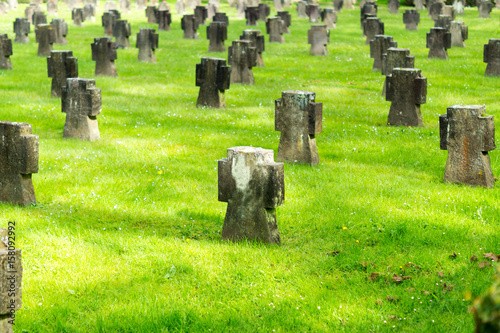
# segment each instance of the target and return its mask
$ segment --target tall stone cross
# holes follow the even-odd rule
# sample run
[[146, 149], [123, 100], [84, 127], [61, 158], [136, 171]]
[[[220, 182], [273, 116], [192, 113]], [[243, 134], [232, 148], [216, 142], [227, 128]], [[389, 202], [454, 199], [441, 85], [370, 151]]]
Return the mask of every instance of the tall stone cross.
[[37, 26], [36, 35], [36, 40], [38, 43], [38, 51], [37, 55], [46, 57], [50, 56], [50, 53], [52, 49], [52, 46], [55, 41], [55, 32], [51, 24], [41, 24]]
[[414, 68], [415, 57], [410, 55], [410, 50], [406, 48], [400, 48], [392, 47], [387, 49], [385, 54], [383, 54], [382, 63], [382, 73], [385, 77], [383, 89], [382, 96], [386, 96], [387, 82], [387, 76], [390, 76], [392, 73], [394, 68]]
[[82, 27], [85, 20], [84, 15], [84, 10], [81, 8], [73, 8], [71, 15], [72, 15], [73, 25], [74, 26]]
[[13, 25], [14, 30], [13, 31], [15, 34], [15, 42], [18, 43], [29, 43], [29, 39], [28, 35], [30, 32], [30, 25], [29, 21], [25, 18], [16, 18]]
[[53, 27], [55, 34], [55, 44], [57, 44], [64, 45], [68, 43], [66, 37], [68, 33], [68, 28], [67, 24], [64, 19], [61, 19], [56, 18], [52, 19], [51, 24]]
[[76, 57], [73, 57], [72, 51], [67, 51], [53, 50], [50, 55], [47, 59], [48, 77], [52, 78], [51, 91], [51, 97], [61, 97], [61, 88], [66, 85], [66, 78], [74, 78], [78, 77], [78, 62]]
[[196, 17], [193, 15], [184, 15], [181, 20], [181, 29], [184, 31], [183, 38], [188, 39], [198, 39], [199, 35], [197, 32], [199, 26]]
[[113, 27], [113, 35], [115, 38], [115, 43], [117, 48], [126, 48], [130, 47], [130, 44], [129, 37], [131, 34], [131, 27], [130, 22], [129, 24], [127, 20], [121, 20], [121, 19], [116, 21]]
[[222, 239], [234, 241], [243, 240], [257, 241], [274, 244], [280, 244], [280, 238], [276, 216], [276, 208], [284, 202], [284, 163], [274, 163], [274, 150], [251, 147], [234, 147], [227, 150], [227, 157], [218, 161], [218, 200], [228, 204], [222, 232]]
[[312, 165], [318, 165], [319, 159], [315, 138], [322, 130], [322, 103], [315, 103], [315, 92], [290, 90], [282, 92], [282, 98], [275, 100], [275, 130], [281, 132], [277, 158], [278, 161], [286, 161], [292, 163], [302, 163]]
[[428, 58], [436, 58], [448, 60], [447, 49], [451, 48], [451, 35], [446, 29], [442, 28], [431, 28], [431, 32], [427, 34], [427, 40], [426, 46], [429, 50]]
[[255, 67], [264, 67], [264, 61], [263, 63], [262, 53], [265, 49], [265, 39], [260, 30], [250, 29], [246, 29], [240, 37], [240, 40], [246, 40], [250, 41], [251, 46], [256, 48], [256, 63]]
[[10, 57], [13, 54], [12, 49], [12, 43], [11, 39], [9, 39], [7, 34], [0, 34], [0, 69], [13, 69]]
[[370, 41], [370, 57], [374, 59], [372, 71], [379, 71], [382, 69], [382, 65], [383, 55], [386, 54], [388, 49], [392, 47], [397, 47], [397, 42], [393, 41], [392, 36], [384, 35], [375, 35], [373, 40]]
[[328, 29], [334, 29], [336, 28], [337, 16], [337, 11], [336, 11], [332, 8], [326, 8], [322, 10], [321, 15], [322, 22], [326, 25]]
[[208, 52], [224, 52], [226, 51], [225, 47], [224, 42], [227, 38], [227, 25], [223, 22], [219, 22], [215, 21], [210, 23], [207, 27], [207, 39], [209, 39], [209, 45]]
[[232, 46], [229, 47], [228, 54], [228, 63], [231, 68], [230, 84], [236, 83], [249, 84], [251, 85], [255, 83], [252, 69], [256, 64], [256, 55], [257, 51], [255, 47], [252, 47], [250, 41], [242, 40], [237, 40], [232, 42]]
[[310, 55], [320, 56], [324, 56], [328, 55], [327, 45], [329, 44], [329, 31], [326, 25], [311, 25], [311, 27], [308, 31], [308, 43], [311, 45], [310, 50]]
[[32, 135], [31, 125], [26, 123], [20, 123], [4, 121], [0, 121], [0, 201], [10, 203], [17, 205], [26, 206], [36, 203], [35, 193], [32, 181], [32, 174], [38, 172], [38, 136]]
[[158, 47], [158, 43], [159, 35], [155, 33], [154, 29], [145, 28], [141, 28], [139, 33], [137, 34], [136, 43], [136, 48], [139, 48], [138, 55], [138, 61], [145, 62], [156, 62], [155, 51]]
[[266, 26], [266, 31], [269, 35], [269, 42], [271, 43], [275, 42], [276, 43], [284, 43], [285, 41], [283, 34], [285, 31], [285, 23], [281, 18], [276, 16], [277, 17], [271, 17], [267, 19]]
[[171, 30], [170, 25], [172, 21], [171, 17], [171, 13], [167, 10], [159, 10], [156, 12], [157, 16], [158, 30], [169, 31]]
[[376, 34], [377, 35], [384, 35], [384, 24], [379, 17], [367, 17], [363, 24], [363, 30], [365, 37], [366, 35], [366, 40], [365, 44], [370, 44], [370, 41], [374, 39]]
[[489, 43], [484, 45], [483, 62], [488, 64], [487, 65], [485, 73], [485, 76], [500, 76], [500, 39], [489, 39]]
[[493, 116], [483, 116], [486, 107], [482, 105], [457, 105], [448, 107], [446, 114], [439, 117], [440, 129], [440, 149], [449, 151], [445, 169], [444, 182], [461, 183], [473, 186], [481, 186], [489, 188], [494, 186], [494, 179], [491, 167], [490, 158], [487, 152], [495, 149], [495, 129]]
[[410, 31], [413, 30], [418, 30], [418, 25], [420, 22], [420, 13], [416, 10], [406, 10], [403, 15], [403, 22], [405, 25], [405, 29]]
[[229, 89], [230, 83], [231, 67], [226, 66], [226, 59], [205, 57], [201, 59], [201, 63], [196, 65], [196, 86], [200, 87], [199, 93], [196, 106], [198, 107], [202, 107], [225, 108], [225, 95], [224, 97], [225, 90]]
[[95, 74], [97, 76], [118, 76], [117, 74], [116, 65], [114, 61], [117, 59], [116, 44], [108, 37], [97, 37], [99, 38], [94, 38], [94, 42], [91, 46], [92, 52], [92, 60], [96, 61]]

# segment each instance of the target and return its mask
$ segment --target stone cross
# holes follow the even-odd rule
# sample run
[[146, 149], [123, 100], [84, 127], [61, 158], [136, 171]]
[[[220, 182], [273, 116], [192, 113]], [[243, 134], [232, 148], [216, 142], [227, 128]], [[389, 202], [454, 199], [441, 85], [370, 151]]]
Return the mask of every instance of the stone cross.
[[113, 31], [113, 27], [117, 20], [121, 19], [121, 14], [116, 10], [113, 10], [103, 13], [102, 18], [102, 25], [104, 28], [104, 35], [107, 36], [112, 36]]
[[315, 92], [291, 90], [282, 92], [282, 98], [275, 100], [275, 130], [281, 132], [277, 158], [278, 161], [284, 161], [292, 163], [303, 163], [311, 165], [316, 165], [320, 162], [316, 144], [315, 136], [322, 132], [322, 103], [315, 103]]
[[406, 10], [404, 14], [403, 15], [403, 22], [406, 26], [406, 30], [418, 30], [418, 25], [420, 21], [420, 13], [416, 10]]
[[493, 4], [488, 0], [483, 0], [485, 1], [479, 1], [478, 7], [479, 13], [479, 17], [482, 18], [490, 18], [490, 12], [491, 12], [493, 8]]
[[321, 15], [322, 22], [326, 25], [328, 29], [334, 29], [336, 28], [337, 16], [337, 12], [332, 8], [326, 8], [322, 10]]
[[196, 7], [194, 10], [194, 14], [198, 21], [198, 24], [204, 25], [206, 24], [205, 20], [207, 19], [208, 15], [208, 11], [206, 7], [202, 6], [196, 6]]
[[229, 47], [228, 54], [228, 65], [231, 66], [231, 71], [230, 84], [239, 83], [252, 85], [255, 84], [252, 67], [256, 66], [256, 62], [257, 52], [256, 48], [251, 46], [251, 42], [246, 40], [237, 40], [232, 42], [232, 46]]
[[451, 34], [443, 28], [431, 28], [431, 32], [427, 34], [427, 43], [426, 47], [430, 49], [429, 50], [428, 58], [448, 59], [447, 49], [451, 48]]
[[141, 11], [145, 9], [146, 7], [146, 0], [137, 0], [135, 1], [136, 7], [136, 9], [139, 11]]
[[168, 3], [164, 0], [160, 2], [158, 6], [158, 10], [168, 10], [169, 12], [170, 8], [170, 7]]
[[262, 53], [265, 49], [265, 39], [260, 30], [246, 29], [240, 37], [240, 40], [246, 40], [250, 41], [250, 46], [256, 48], [256, 54], [255, 67], [264, 67], [263, 56], [262, 58]]
[[65, 19], [60, 19], [54, 18], [56, 19], [52, 19], [51, 24], [55, 33], [55, 44], [59, 44], [63, 45], [68, 43], [66, 37], [68, 32], [68, 28], [67, 23], [63, 20]]
[[251, 147], [234, 147], [227, 150], [227, 157], [218, 161], [218, 200], [228, 204], [222, 232], [222, 239], [233, 241], [246, 240], [274, 244], [280, 244], [280, 235], [278, 229], [276, 215], [276, 208], [284, 202], [284, 163], [274, 163], [274, 150]]
[[389, 0], [388, 2], [388, 6], [391, 14], [397, 14], [399, 13], [400, 1], [398, 0]]
[[177, 0], [175, 5], [177, 14], [180, 15], [184, 15], [185, 11], [185, 5], [184, 0]]
[[145, 11], [148, 21], [146, 21], [150, 24], [157, 24], [157, 13], [158, 9], [156, 7], [152, 6], [148, 6]]
[[207, 8], [207, 18], [213, 18], [213, 17], [218, 10], [218, 5], [215, 3], [209, 1], [206, 8]]
[[368, 17], [376, 17], [378, 8], [377, 4], [373, 2], [367, 2], [361, 7], [360, 14], [360, 18], [361, 26], [362, 30], [364, 26], [364, 23]]
[[36, 4], [31, 4], [25, 8], [25, 18], [28, 19], [29, 23], [32, 24], [33, 24], [33, 15], [35, 11], [41, 11], [41, 8]]
[[356, 0], [344, 0], [343, 3], [343, 7], [348, 10], [352, 10], [355, 9], [354, 6], [354, 1]]
[[131, 5], [131, 1], [129, 0], [121, 0], [119, 1], [120, 7], [120, 9], [122, 12], [127, 14], [130, 13]]
[[171, 18], [171, 14], [169, 11], [159, 10], [156, 12], [157, 16], [158, 30], [162, 30], [167, 31], [171, 30], [170, 25], [172, 21]]
[[47, 3], [47, 11], [49, 15], [53, 16], [57, 14], [58, 10], [58, 3], [53, 0], [49, 0]]
[[268, 16], [270, 15], [270, 9], [269, 5], [264, 3], [260, 3], [258, 6], [258, 20], [266, 21]]
[[62, 112], [67, 114], [63, 134], [63, 138], [76, 138], [82, 140], [92, 141], [99, 140], [100, 136], [96, 116], [100, 114], [101, 110], [101, 90], [95, 87], [95, 80], [91, 79], [73, 78], [68, 78], [65, 85], [62, 89]]
[[450, 29], [452, 20], [450, 16], [446, 15], [439, 15], [438, 19], [435, 22], [435, 27], [440, 27], [446, 29], [449, 33]]
[[35, 31], [39, 24], [47, 24], [47, 19], [46, 14], [40, 11], [35, 11], [32, 16], [32, 20], [34, 27], [35, 25]]
[[246, 25], [249, 26], [256, 26], [258, 25], [257, 22], [259, 15], [258, 7], [246, 7], [245, 10]]
[[500, 39], [489, 39], [489, 43], [484, 45], [483, 62], [488, 64], [487, 65], [485, 73], [485, 76], [500, 76]]
[[207, 38], [210, 42], [208, 52], [224, 52], [226, 51], [225, 47], [224, 42], [227, 38], [227, 27], [224, 22], [219, 22], [215, 21], [211, 22], [209, 26], [207, 26]]
[[447, 15], [451, 17], [453, 21], [456, 17], [456, 13], [455, 9], [451, 6], [445, 5], [444, 7], [443, 5], [442, 12], [438, 15]]
[[425, 8], [424, 3], [425, 5], [425, 0], [414, 0], [415, 10], [419, 10], [421, 11], [425, 10]]
[[292, 20], [290, 13], [287, 11], [278, 11], [277, 14], [277, 16], [281, 18], [284, 21], [285, 25], [285, 32], [283, 33], [290, 34], [289, 26], [291, 26]]
[[312, 23], [319, 23], [321, 13], [321, 9], [319, 5], [315, 3], [311, 3], [313, 4], [307, 4], [306, 7], [306, 13], [309, 18], [309, 22]]
[[83, 17], [82, 21], [94, 21], [95, 19], [95, 6], [92, 4], [86, 4], [83, 8]]
[[431, 15], [432, 20], [436, 21], [441, 14], [442, 14], [444, 6], [445, 6], [444, 3], [437, 1], [435, 2], [434, 2], [428, 6], [429, 12], [430, 17]]
[[117, 58], [116, 45], [110, 37], [102, 37], [98, 38], [94, 38], [94, 42], [91, 46], [92, 52], [92, 60], [96, 61], [95, 72], [95, 76], [118, 76], [114, 60], [118, 59]]
[[197, 31], [199, 26], [197, 20], [194, 15], [184, 15], [182, 19], [181, 20], [181, 27], [184, 32], [184, 34], [183, 38], [188, 39], [198, 39], [199, 34], [195, 31]]
[[[4, 121], [0, 121], [0, 201], [10, 203], [17, 205], [26, 206], [36, 203], [35, 193], [32, 182], [32, 173], [38, 173], [38, 136], [32, 135], [31, 125], [26, 123], [20, 123]], [[4, 296], [4, 290], [1, 291], [0, 309], [4, 313], [6, 304], [2, 302], [6, 299]], [[4, 272], [0, 269], [0, 275]], [[20, 308], [20, 301], [18, 305]]]
[[106, 1], [104, 7], [104, 12], [107, 12], [113, 10], [118, 10], [116, 2], [112, 1]]
[[53, 50], [50, 55], [47, 59], [48, 77], [52, 78], [51, 91], [51, 97], [61, 97], [61, 92], [62, 86], [66, 86], [66, 78], [78, 78], [78, 62], [76, 57], [73, 57], [72, 51], [65, 51]]
[[388, 49], [392, 47], [397, 47], [397, 42], [393, 41], [392, 36], [384, 35], [375, 35], [373, 40], [370, 41], [370, 57], [374, 59], [372, 71], [382, 71], [382, 65], [383, 55], [386, 54]]
[[301, 0], [296, 3], [296, 9], [298, 17], [299, 18], [306, 18], [308, 17], [306, 11], [306, 2]]
[[139, 48], [138, 55], [138, 61], [145, 62], [149, 62], [153, 63], [156, 62], [155, 51], [158, 47], [159, 35], [155, 33], [155, 29], [141, 28], [139, 33], [137, 34], [136, 43], [136, 48]]
[[237, 12], [236, 17], [241, 19], [244, 18], [245, 18], [245, 12], [247, 7], [246, 2], [245, 0], [238, 0], [236, 6]]
[[394, 68], [414, 68], [414, 63], [415, 57], [410, 55], [410, 50], [406, 48], [400, 48], [392, 47], [387, 49], [385, 54], [383, 54], [382, 65], [382, 73], [385, 77], [383, 89], [382, 96], [386, 96], [387, 82], [387, 76], [391, 75]]
[[275, 0], [273, 1], [274, 5], [274, 9], [277, 11], [283, 11], [283, 5], [284, 1], [282, 0]]
[[454, 0], [452, 6], [457, 14], [462, 15], [464, 14], [465, 0]]
[[129, 37], [131, 34], [131, 27], [127, 20], [117, 20], [113, 27], [113, 35], [115, 38], [115, 43], [117, 48], [126, 48], [130, 47], [130, 44]]
[[337, 12], [341, 12], [342, 10], [343, 4], [343, 0], [334, 0], [333, 3], [334, 10]]
[[311, 46], [310, 51], [310, 55], [320, 56], [324, 56], [328, 55], [327, 45], [329, 44], [329, 31], [326, 25], [311, 25], [311, 29], [308, 32], [308, 42]]
[[55, 41], [55, 32], [51, 24], [40, 24], [35, 32], [36, 32], [36, 40], [38, 44], [38, 51], [37, 55], [42, 56], [49, 57], [52, 49], [52, 45]]
[[468, 38], [468, 26], [464, 25], [464, 23], [460, 21], [452, 21], [450, 30], [451, 36], [451, 45], [454, 46], [461, 47], [465, 47], [464, 41]]
[[495, 129], [493, 116], [484, 116], [485, 109], [485, 105], [456, 105], [447, 108], [447, 114], [439, 116], [440, 134], [440, 149], [449, 151], [445, 169], [444, 182], [459, 183], [475, 186], [482, 186], [488, 188], [493, 187], [495, 182], [491, 168], [490, 158], [487, 152], [495, 149]]
[[84, 10], [81, 8], [73, 8], [72, 13], [73, 26], [75, 26], [82, 27], [85, 20], [84, 15]]
[[423, 126], [422, 116], [421, 114], [420, 105], [426, 102], [427, 79], [421, 75], [421, 69], [405, 68], [394, 68], [391, 75], [386, 77], [387, 83], [386, 100], [391, 102], [391, 105], [388, 118], [388, 125], [401, 126]]
[[12, 49], [12, 43], [11, 39], [9, 39], [7, 34], [0, 34], [0, 69], [13, 69], [11, 62], [10, 57], [13, 54]]
[[[22, 304], [22, 253], [18, 247], [15, 239], [15, 232], [10, 232], [6, 229], [0, 228], [0, 330], [4, 333], [14, 333], [13, 327], [15, 323], [14, 319], [16, 315], [16, 311], [20, 309]], [[11, 239], [13, 243], [9, 244], [9, 234], [14, 235]], [[9, 229], [16, 226], [11, 224], [16, 222], [9, 222]]]
[[15, 34], [15, 42], [20, 43], [29, 43], [29, 39], [28, 35], [30, 32], [30, 24], [27, 18], [16, 18], [13, 25], [13, 31]]
[[196, 106], [198, 107], [202, 107], [225, 108], [225, 95], [224, 97], [225, 90], [229, 89], [231, 72], [231, 67], [226, 66], [226, 59], [205, 57], [201, 59], [201, 63], [196, 65], [196, 86], [200, 87], [199, 93]]
[[266, 26], [266, 31], [268, 35], [269, 33], [269, 42], [284, 43], [285, 41], [283, 34], [285, 30], [285, 23], [281, 18], [276, 16], [277, 17], [272, 17], [267, 19]]
[[224, 13], [216, 12], [213, 16], [212, 20], [215, 21], [220, 22], [224, 22], [226, 25], [227, 26], [229, 25], [229, 21], [228, 16]]
[[376, 34], [377, 35], [383, 35], [384, 33], [384, 24], [379, 17], [369, 17], [365, 20], [363, 28], [364, 34], [366, 36], [366, 40], [365, 44], [370, 44], [370, 41], [374, 39]]

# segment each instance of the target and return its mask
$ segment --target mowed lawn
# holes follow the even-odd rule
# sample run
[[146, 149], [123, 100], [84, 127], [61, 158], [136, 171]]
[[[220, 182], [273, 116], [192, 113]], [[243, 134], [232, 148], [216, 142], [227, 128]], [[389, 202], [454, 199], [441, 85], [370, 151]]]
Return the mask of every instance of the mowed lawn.
[[[78, 61], [80, 78], [94, 78], [102, 93], [102, 113], [98, 117], [101, 139], [94, 143], [62, 138], [65, 119], [59, 98], [51, 98], [46, 59], [38, 56], [33, 27], [29, 44], [13, 44], [12, 71], [0, 70], [0, 120], [30, 123], [39, 140], [39, 172], [32, 175], [38, 204], [25, 208], [0, 203], [0, 227], [7, 227], [8, 221], [16, 221], [16, 247], [23, 250], [23, 306], [16, 316], [15, 332], [308, 332], [339, 331], [472, 332], [474, 325], [470, 308], [475, 298], [486, 291], [492, 283], [496, 263], [479, 269], [484, 253], [500, 253], [499, 184], [490, 190], [442, 182], [448, 152], [439, 149], [438, 117], [451, 105], [485, 104], [487, 115], [500, 116], [499, 77], [484, 77], [483, 46], [491, 38], [500, 38], [499, 10], [493, 10], [491, 19], [479, 19], [476, 7], [457, 17], [470, 27], [466, 48], [450, 48], [448, 61], [427, 59], [426, 34], [434, 24], [424, 11], [417, 31], [406, 31], [402, 20], [403, 6], [398, 15], [390, 15], [385, 4], [379, 4], [379, 16], [385, 24], [385, 34], [393, 36], [399, 47], [409, 48], [428, 83], [427, 103], [422, 105], [424, 128], [386, 127], [390, 104], [381, 95], [384, 76], [372, 70], [373, 61], [360, 28], [359, 9], [339, 12], [337, 28], [330, 31], [329, 56], [310, 57], [307, 41], [308, 19], [298, 19], [294, 7], [289, 9], [293, 22], [284, 44], [269, 44], [263, 20], [258, 27], [266, 37], [263, 68], [254, 68], [255, 86], [233, 84], [226, 92], [226, 109], [202, 109], [195, 106], [199, 88], [195, 86], [195, 67], [203, 56], [227, 58], [227, 53], [209, 53], [205, 26], [200, 26], [200, 40], [184, 40], [173, 1], [171, 31], [160, 31], [156, 64], [137, 62], [136, 35], [141, 27], [149, 27], [143, 10], [121, 15], [132, 24], [131, 48], [118, 50], [117, 78], [95, 77], [90, 44], [104, 33], [101, 24], [104, 1], [100, 5], [95, 22], [84, 22], [85, 27], [73, 27], [69, 10], [61, 1], [59, 15], [69, 24], [68, 45], [53, 45], [56, 50], [72, 50]], [[279, 132], [274, 131], [274, 102], [286, 90], [315, 91], [317, 102], [323, 102], [323, 132], [316, 136], [320, 159], [318, 167], [285, 164], [285, 203], [276, 209], [282, 244], [277, 246], [245, 242], [223, 242], [220, 238], [227, 203], [217, 202], [217, 160], [226, 157], [228, 147], [251, 146], [278, 150]], [[244, 19], [236, 19], [236, 9], [220, 4], [230, 18], [226, 48], [247, 29]], [[24, 17], [24, 3], [18, 9], [0, 17], [0, 30], [13, 40], [12, 23], [16, 17]], [[500, 174], [500, 153], [490, 152], [493, 174]]]

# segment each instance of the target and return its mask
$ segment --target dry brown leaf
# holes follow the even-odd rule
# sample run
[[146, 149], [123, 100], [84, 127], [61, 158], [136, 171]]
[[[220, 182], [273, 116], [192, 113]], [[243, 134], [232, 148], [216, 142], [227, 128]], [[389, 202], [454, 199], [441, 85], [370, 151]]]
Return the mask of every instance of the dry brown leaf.
[[449, 258], [454, 259], [458, 256], [457, 255], [455, 252], [453, 254], [449, 255]]
[[442, 285], [445, 290], [448, 291], [452, 291], [454, 286], [455, 285], [448, 285], [445, 283]]
[[402, 276], [402, 279], [405, 280], [411, 280], [411, 276]]
[[483, 261], [479, 263], [478, 266], [481, 269], [485, 267], [491, 266], [491, 263], [486, 261]]
[[432, 294], [428, 291], [425, 291], [424, 289], [423, 294], [425, 295], [429, 295]]
[[341, 252], [337, 251], [333, 251], [325, 253], [328, 255], [326, 256], [336, 256]]
[[392, 278], [393, 281], [397, 283], [403, 282], [401, 281], [404, 279], [401, 279], [403, 278], [397, 275], [395, 273]]
[[374, 302], [378, 305], [382, 305], [383, 301], [382, 303], [382, 300], [379, 299]]
[[373, 272], [375, 273], [371, 273], [369, 277], [367, 278], [371, 281], [373, 281], [379, 277], [380, 275], [381, 274], [377, 273]]
[[386, 300], [390, 302], [399, 302], [399, 299], [396, 298], [389, 295], [387, 297], [386, 295]]
[[493, 253], [483, 253], [483, 257], [489, 259], [493, 260], [494, 261], [498, 261], [498, 256]]
[[437, 272], [438, 276], [443, 277], [444, 277], [444, 274], [441, 272]]
[[389, 315], [389, 320], [396, 320], [397, 318], [397, 316], [393, 315]]
[[470, 259], [471, 262], [475, 262], [478, 261], [478, 257], [476, 255], [472, 255]]

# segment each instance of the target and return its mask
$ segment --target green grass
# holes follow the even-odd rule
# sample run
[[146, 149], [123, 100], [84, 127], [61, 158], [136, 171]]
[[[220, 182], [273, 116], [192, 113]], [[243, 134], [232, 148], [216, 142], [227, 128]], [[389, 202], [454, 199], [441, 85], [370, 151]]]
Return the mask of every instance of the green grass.
[[[401, 14], [391, 16], [386, 7], [378, 9], [388, 35], [392, 35], [399, 46], [409, 48], [428, 83], [427, 104], [422, 105], [424, 128], [386, 127], [389, 104], [381, 95], [383, 75], [371, 71], [373, 62], [359, 26], [359, 10], [339, 12], [337, 27], [330, 35], [329, 57], [309, 57], [308, 20], [296, 18], [295, 9], [290, 9], [293, 19], [285, 44], [266, 44], [263, 68], [254, 68], [256, 86], [232, 85], [226, 93], [227, 109], [196, 109], [195, 65], [205, 56], [228, 57], [225, 53], [209, 54], [205, 26], [200, 26], [200, 40], [183, 40], [179, 15], [173, 15], [172, 31], [160, 31], [157, 64], [138, 63], [136, 48], [117, 51], [118, 78], [96, 77], [96, 86], [102, 90], [102, 113], [98, 118], [101, 140], [93, 143], [62, 138], [65, 115], [60, 111], [60, 100], [51, 98], [45, 58], [38, 57], [33, 32], [30, 44], [14, 44], [13, 71], [0, 71], [0, 120], [29, 122], [40, 139], [39, 173], [33, 175], [38, 205], [23, 208], [0, 203], [0, 226], [6, 227], [8, 221], [16, 221], [17, 246], [23, 250], [23, 308], [17, 314], [15, 332], [77, 332], [256, 331], [271, 332], [369, 331], [470, 332], [474, 327], [469, 309], [474, 298], [487, 290], [492, 281], [494, 267], [480, 268], [468, 258], [487, 252], [499, 253], [500, 188], [487, 189], [442, 183], [447, 153], [439, 149], [438, 116], [453, 104], [485, 104], [487, 113], [498, 117], [500, 110], [498, 95], [499, 78], [484, 77], [483, 45], [500, 34], [498, 10], [494, 10], [491, 19], [479, 19], [475, 8], [458, 17], [470, 27], [466, 48], [450, 48], [448, 61], [428, 60], [425, 37], [433, 24], [423, 11], [418, 31], [405, 31]], [[285, 164], [286, 202], [276, 210], [283, 245], [275, 246], [242, 242], [235, 244], [220, 241], [226, 205], [217, 201], [217, 160], [226, 157], [227, 148], [246, 144], [277, 150], [280, 134], [274, 131], [274, 100], [289, 88], [315, 91], [317, 102], [323, 102], [323, 132], [316, 136], [321, 163], [316, 167]], [[68, 45], [55, 45], [55, 49], [74, 50], [81, 78], [94, 78], [94, 64], [91, 60], [90, 43], [104, 32], [100, 25], [103, 3], [95, 21], [74, 28], [67, 7], [60, 2], [60, 15], [69, 23]], [[226, 48], [247, 28], [244, 21], [235, 19], [235, 9], [221, 6], [230, 18]], [[140, 27], [149, 27], [143, 11], [121, 15], [132, 23], [132, 46]], [[24, 15], [24, 6], [0, 18], [0, 32], [11, 34], [13, 20]], [[499, 154], [491, 151], [492, 171], [498, 175], [500, 164]], [[412, 277], [398, 284], [391, 281], [394, 274]], [[374, 281], [367, 278], [373, 273], [381, 274]], [[259, 29], [265, 34], [265, 24], [259, 20]], [[442, 285], [455, 286], [449, 291]]]

